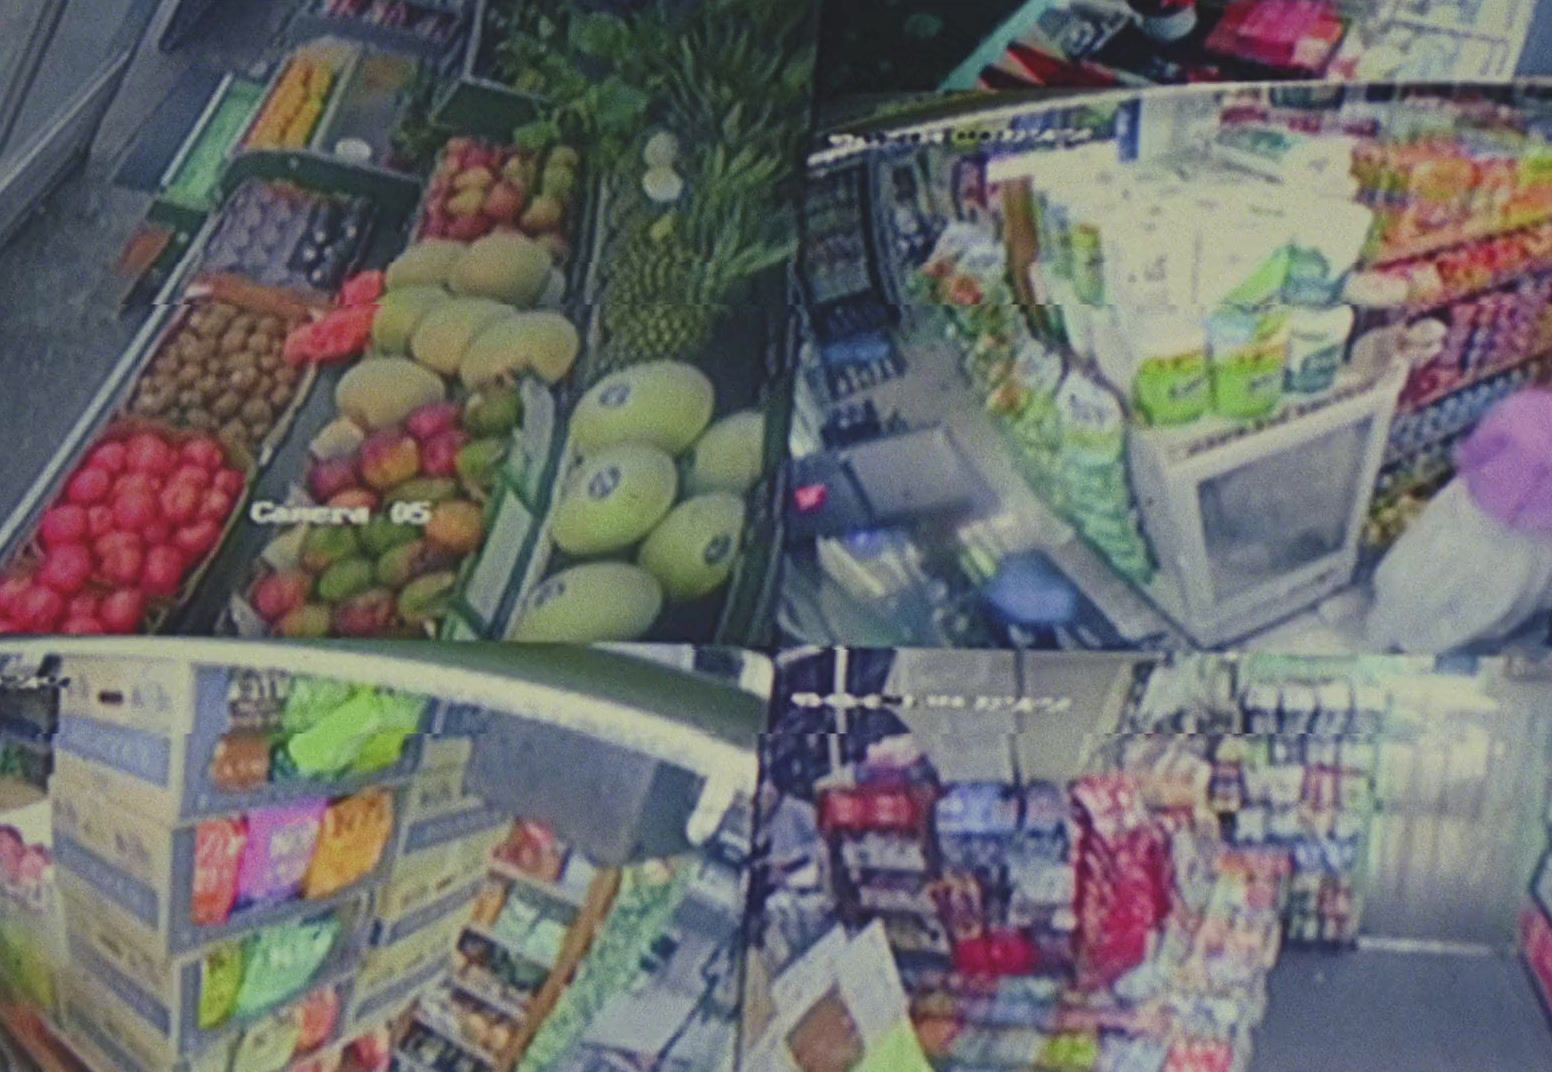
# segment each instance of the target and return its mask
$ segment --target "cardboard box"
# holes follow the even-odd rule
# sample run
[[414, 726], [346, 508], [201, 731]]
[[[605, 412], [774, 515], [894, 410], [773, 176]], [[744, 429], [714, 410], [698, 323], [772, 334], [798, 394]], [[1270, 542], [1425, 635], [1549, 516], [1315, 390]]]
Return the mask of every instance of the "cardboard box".
[[473, 894], [469, 889], [459, 890], [460, 897], [438, 905], [439, 913], [416, 921], [417, 925], [407, 929], [395, 940], [373, 946], [364, 952], [356, 979], [357, 1001], [372, 999], [391, 989], [395, 989], [402, 980], [420, 975], [427, 965], [435, 964], [450, 972], [458, 939], [468, 922]]
[[491, 850], [501, 839], [505, 827], [498, 826], [465, 838], [399, 857], [380, 890], [377, 900], [378, 919], [387, 924], [414, 914], [458, 890], [479, 882], [487, 872]]
[[168, 827], [155, 824], [79, 782], [73, 768], [57, 774], [53, 789], [54, 855], [58, 867], [120, 911], [127, 939], [159, 954], [174, 954], [204, 946], [330, 904], [342, 902], [381, 883], [392, 869], [401, 829], [397, 816], [401, 797], [395, 796], [396, 825], [375, 871], [333, 897], [314, 902], [291, 902], [236, 911], [222, 926], [197, 926], [193, 921], [193, 888], [197, 824]]
[[138, 1018], [82, 971], [69, 971], [60, 976], [60, 1030], [72, 1048], [89, 1063], [94, 1072], [228, 1072], [237, 1039], [236, 1034], [213, 1045], [194, 1057], [181, 1056], [167, 1039], [146, 1029]]
[[[64, 901], [73, 966], [91, 979], [97, 989], [112, 997], [112, 1004], [134, 1020], [138, 1030], [170, 1054], [185, 1055], [197, 1054], [243, 1027], [243, 1021], [235, 1018], [212, 1030], [201, 1029], [198, 1022], [203, 965], [208, 954], [220, 943], [175, 956], [162, 956], [126, 937], [123, 912], [63, 870], [56, 874]], [[306, 987], [308, 992], [352, 977], [359, 965], [369, 927], [371, 898], [363, 893], [353, 900], [294, 917], [298, 919], [316, 919], [332, 913], [341, 920], [341, 930], [328, 957]]]
[[294, 779], [244, 791], [220, 784], [214, 774], [226, 736], [260, 722], [245, 715], [263, 706], [250, 696], [251, 672], [152, 660], [72, 659], [62, 696], [59, 731], [55, 741], [56, 770], [65, 769], [70, 779], [96, 787], [122, 805], [165, 824], [273, 805], [308, 795], [343, 795], [360, 788], [408, 777], [418, 768], [421, 738], [433, 719], [434, 702], [424, 701], [416, 733], [411, 736], [399, 761], [388, 769], [330, 780]]

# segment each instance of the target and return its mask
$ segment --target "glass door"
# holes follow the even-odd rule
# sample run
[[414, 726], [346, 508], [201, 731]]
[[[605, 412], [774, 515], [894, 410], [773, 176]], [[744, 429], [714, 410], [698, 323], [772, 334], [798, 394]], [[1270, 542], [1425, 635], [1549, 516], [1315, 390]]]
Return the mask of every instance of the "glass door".
[[[64, 175], [87, 155], [102, 120], [130, 65], [143, 32], [156, 7], [156, 0], [20, 0], [20, 15], [0, 15], [0, 167], [0, 243]], [[13, 17], [20, 33], [10, 34]]]

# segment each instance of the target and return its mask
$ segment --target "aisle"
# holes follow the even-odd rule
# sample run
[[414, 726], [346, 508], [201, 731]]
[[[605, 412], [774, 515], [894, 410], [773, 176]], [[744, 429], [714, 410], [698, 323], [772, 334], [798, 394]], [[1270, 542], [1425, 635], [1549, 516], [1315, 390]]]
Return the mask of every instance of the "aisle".
[[[1511, 959], [1392, 953], [1333, 954], [1290, 950], [1283, 955], [1270, 978], [1269, 1014], [1257, 1033], [1251, 1072], [1457, 1072], [1468, 1069], [1552, 1072], [1552, 1024], [1538, 1007], [1522, 966]], [[1376, 995], [1382, 998], [1376, 1015]]]

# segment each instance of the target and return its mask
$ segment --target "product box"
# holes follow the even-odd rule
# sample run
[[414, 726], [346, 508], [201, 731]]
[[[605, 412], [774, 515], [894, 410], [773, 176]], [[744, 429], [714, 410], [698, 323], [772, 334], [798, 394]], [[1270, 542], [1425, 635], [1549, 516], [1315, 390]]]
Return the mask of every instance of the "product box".
[[[334, 704], [339, 720], [322, 719], [288, 737], [281, 730], [289, 691], [306, 686], [283, 675], [145, 660], [72, 660], [62, 694], [59, 732], [55, 742], [56, 766], [127, 807], [164, 824], [270, 805], [318, 793], [336, 795], [412, 774], [418, 767], [421, 736], [433, 719], [434, 704], [420, 697], [378, 697]], [[352, 735], [351, 721], [378, 726], [379, 733]], [[331, 759], [341, 766], [318, 769]], [[347, 698], [350, 686], [335, 686]]]
[[[468, 761], [473, 742], [468, 739], [428, 739], [423, 743], [420, 769], [409, 782], [405, 795], [406, 800], [403, 821], [410, 824], [464, 810], [481, 803], [480, 799], [467, 792]], [[448, 755], [463, 751], [461, 761], [448, 762]], [[441, 765], [431, 767], [433, 760]]]
[[391, 981], [373, 993], [363, 994], [359, 988], [347, 1014], [348, 1031], [367, 1030], [397, 1018], [445, 976], [451, 967], [451, 949], [444, 949], [436, 956], [420, 961], [409, 971], [396, 974]]
[[470, 884], [471, 877], [478, 881], [486, 872], [491, 851], [501, 838], [504, 827], [496, 825], [469, 836], [399, 857], [380, 890], [377, 900], [378, 919], [386, 924], [393, 924], [420, 911]]
[[86, 1060], [94, 1072], [228, 1072], [237, 1038], [233, 1037], [209, 1047], [194, 1057], [180, 1056], [166, 1039], [149, 1030], [135, 1015], [83, 972], [71, 972], [61, 979], [60, 1009], [60, 1031], [73, 1050]]
[[[178, 956], [160, 956], [125, 937], [124, 914], [65, 872], [58, 877], [64, 901], [73, 967], [85, 975], [137, 1024], [139, 1030], [171, 1054], [196, 1054], [273, 1011], [255, 998], [253, 1012], [244, 1011], [241, 995], [271, 981], [253, 976], [255, 940], [266, 928], [242, 940], [219, 942]], [[371, 900], [364, 893], [353, 900], [313, 912], [275, 927], [332, 925], [332, 934], [315, 948], [325, 950], [315, 967], [298, 983], [304, 993], [353, 978], [364, 948]], [[217, 990], [222, 987], [238, 1003], [222, 1008]], [[222, 961], [238, 969], [229, 977], [220, 977]], [[287, 997], [280, 1006], [293, 1003]]]
[[[199, 855], [207, 822], [170, 828], [158, 826], [77, 782], [73, 769], [57, 774], [53, 791], [54, 851], [59, 870], [117, 911], [127, 939], [157, 955], [176, 954], [346, 900], [384, 881], [393, 864], [400, 825], [395, 815], [373, 869], [337, 891], [308, 901], [292, 895], [232, 909], [222, 922], [197, 923], [210, 891], [200, 887], [227, 880], [228, 908], [248, 859], [226, 860], [224, 869], [207, 867]], [[321, 833], [306, 853], [310, 872], [326, 849]], [[260, 812], [248, 813], [244, 852], [256, 846], [253, 824]], [[271, 835], [270, 852], [281, 852], [280, 834]], [[398, 793], [389, 796], [397, 813]]]
[[363, 1005], [377, 1003], [387, 992], [403, 997], [399, 984], [405, 979], [421, 977], [428, 965], [435, 965], [446, 971], [451, 969], [453, 955], [458, 938], [469, 921], [471, 904], [479, 886], [475, 885], [462, 888], [432, 906], [425, 914], [405, 921], [406, 925], [398, 930], [379, 931], [377, 937], [386, 940], [365, 950], [355, 981], [357, 1002]]

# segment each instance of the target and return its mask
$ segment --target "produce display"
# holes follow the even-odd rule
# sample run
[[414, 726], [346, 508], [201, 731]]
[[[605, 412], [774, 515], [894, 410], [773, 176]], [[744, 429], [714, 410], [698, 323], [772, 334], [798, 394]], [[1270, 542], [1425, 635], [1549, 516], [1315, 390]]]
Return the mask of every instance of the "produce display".
[[338, 79], [341, 63], [338, 56], [326, 54], [322, 49], [294, 56], [289, 62], [244, 142], [245, 148], [254, 150], [303, 149], [309, 144], [323, 115]]
[[495, 148], [463, 137], [448, 141], [428, 191], [426, 207], [418, 232], [423, 238], [444, 238], [467, 242], [495, 232], [508, 233], [515, 231], [534, 239], [546, 248], [559, 265], [569, 261], [579, 208], [581, 155], [568, 145], [556, 145], [541, 153], [519, 148]]
[[203, 211], [211, 206], [232, 150], [248, 128], [262, 97], [262, 88], [252, 82], [234, 81], [163, 193], [164, 198], [185, 207]]
[[27, 552], [0, 583], [0, 633], [130, 634], [153, 628], [180, 597], [223, 538], [248, 488], [250, 462], [241, 450], [207, 434], [190, 433], [147, 422], [123, 422], [108, 429], [66, 481], [63, 491], [46, 512]]
[[162, 342], [130, 399], [130, 412], [137, 417], [159, 420], [196, 431], [216, 431], [227, 442], [238, 443], [255, 455], [283, 423], [290, 409], [299, 401], [304, 383], [304, 371], [283, 361], [285, 338], [302, 323], [299, 317], [250, 312], [232, 304], [217, 301], [195, 304]]
[[240, 187], [227, 202], [203, 252], [201, 271], [207, 274], [236, 274], [268, 286], [329, 294], [336, 291], [365, 249], [373, 218], [373, 208], [363, 199], [348, 199], [315, 194], [291, 183], [251, 181]]
[[516, 641], [580, 643], [638, 639], [650, 630], [666, 603], [688, 603], [711, 596], [727, 584], [740, 555], [746, 520], [745, 496], [759, 478], [765, 426], [760, 413], [738, 412], [712, 424], [716, 403], [713, 385], [699, 369], [684, 362], [656, 362], [619, 370], [595, 384], [580, 400], [571, 417], [571, 448], [576, 456], [551, 513], [550, 537], [559, 554], [551, 576], [526, 595], [512, 636]]

